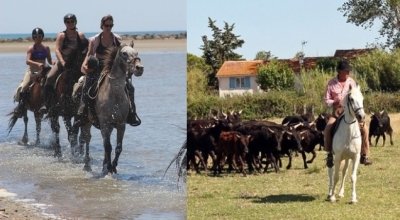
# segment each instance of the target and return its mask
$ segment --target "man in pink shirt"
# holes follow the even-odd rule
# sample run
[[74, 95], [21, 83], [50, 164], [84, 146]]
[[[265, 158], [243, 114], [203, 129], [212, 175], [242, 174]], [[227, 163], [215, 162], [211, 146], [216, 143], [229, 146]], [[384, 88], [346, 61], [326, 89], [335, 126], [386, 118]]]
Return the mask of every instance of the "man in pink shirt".
[[[325, 129], [324, 133], [325, 139], [324, 146], [324, 150], [328, 152], [327, 163], [328, 168], [333, 166], [332, 141], [331, 132], [333, 123], [340, 114], [342, 114], [342, 110], [341, 101], [346, 95], [349, 91], [349, 86], [355, 87], [356, 83], [353, 79], [349, 77], [349, 73], [353, 69], [347, 61], [339, 61], [337, 68], [338, 75], [329, 81], [327, 87], [324, 97], [324, 101], [327, 106], [333, 108], [333, 117], [330, 118]], [[372, 161], [368, 158], [369, 152], [368, 129], [364, 122], [359, 124], [361, 132], [362, 137], [361, 158], [360, 163], [366, 165], [371, 165]]]

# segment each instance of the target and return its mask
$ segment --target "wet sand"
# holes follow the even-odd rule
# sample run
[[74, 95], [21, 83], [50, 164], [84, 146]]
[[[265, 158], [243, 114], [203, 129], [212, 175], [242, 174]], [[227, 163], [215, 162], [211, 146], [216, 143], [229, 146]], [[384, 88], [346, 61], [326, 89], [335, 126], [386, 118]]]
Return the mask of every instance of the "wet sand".
[[0, 189], [0, 219], [22, 219], [37, 220], [50, 219], [54, 219], [54, 216], [46, 216], [42, 214], [41, 215], [41, 210], [38, 208], [23, 202], [24, 201], [17, 201], [13, 199], [15, 195], [12, 193], [5, 191], [7, 190]]
[[[150, 39], [146, 40], [134, 40], [134, 47], [139, 53], [144, 52], [186, 52], [186, 39]], [[0, 44], [0, 54], [9, 53], [26, 53], [29, 46], [33, 44], [33, 42], [5, 42]], [[55, 47], [55, 42], [43, 42], [43, 44], [49, 46], [52, 54], [54, 55]], [[126, 39], [122, 41], [128, 45], [132, 40]], [[53, 56], [54, 60], [55, 56]]]

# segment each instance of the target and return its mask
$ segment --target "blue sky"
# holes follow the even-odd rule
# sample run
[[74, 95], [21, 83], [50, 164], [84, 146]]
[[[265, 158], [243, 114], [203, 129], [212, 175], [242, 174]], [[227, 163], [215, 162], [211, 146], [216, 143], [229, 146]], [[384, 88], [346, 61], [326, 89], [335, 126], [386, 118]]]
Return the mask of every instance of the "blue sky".
[[[188, 39], [187, 51], [198, 56], [203, 54], [199, 48], [203, 44], [201, 36], [206, 35], [212, 40], [211, 30], [208, 26], [208, 17], [216, 21], [216, 25], [222, 29], [225, 21], [229, 24], [236, 24], [233, 32], [245, 41], [244, 45], [235, 51], [248, 60], [254, 59], [257, 52], [262, 50], [269, 51], [280, 59], [293, 58], [297, 52], [302, 51], [302, 41], [307, 41], [303, 48], [306, 56], [332, 56], [336, 49], [357, 49], [364, 48], [369, 43], [375, 42], [376, 38], [380, 36], [378, 32], [381, 23], [376, 23], [372, 29], [365, 29], [346, 22], [346, 18], [337, 9], [346, 1], [296, 0], [245, 0], [217, 0], [187, 1], [187, 23]], [[381, 38], [380, 42], [385, 42]]]
[[65, 29], [63, 18], [67, 13], [74, 13], [77, 17], [79, 30], [84, 32], [100, 32], [100, 20], [104, 15], [111, 14], [114, 18], [114, 26], [113, 31], [117, 32], [136, 31], [160, 31], [167, 30], [171, 31], [178, 30], [186, 30], [186, 0], [134, 0], [115, 0], [109, 1], [87, 0], [38, 0], [34, 1], [30, 0], [0, 0], [0, 34], [25, 33], [29, 33], [36, 27], [41, 27], [46, 33], [57, 33]]

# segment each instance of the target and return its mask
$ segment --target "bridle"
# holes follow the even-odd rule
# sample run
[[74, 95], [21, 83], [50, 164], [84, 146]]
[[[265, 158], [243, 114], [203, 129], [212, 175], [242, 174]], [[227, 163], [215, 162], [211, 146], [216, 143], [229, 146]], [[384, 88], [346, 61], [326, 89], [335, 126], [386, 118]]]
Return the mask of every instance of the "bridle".
[[[348, 94], [347, 97], [347, 107], [349, 110], [348, 110], [350, 114], [350, 106], [351, 107], [353, 111], [356, 116], [358, 114], [356, 113], [362, 109], [364, 108], [360, 107], [359, 107], [355, 109], [354, 108], [354, 101], [351, 97], [350, 99], [351, 94]], [[346, 121], [345, 114], [343, 118], [345, 123], [348, 124], [352, 124], [356, 122], [356, 119], [353, 119], [355, 120], [349, 123]], [[351, 102], [351, 106], [350, 105]]]
[[[140, 62], [140, 58], [137, 56], [137, 52], [134, 53], [135, 56], [131, 59], [126, 60], [127, 66], [129, 70], [131, 69], [137, 70], [136, 69], [136, 68], [135, 64], [138, 59]], [[117, 56], [120, 57], [121, 57], [120, 52], [124, 47], [129, 46], [127, 45], [123, 45], [118, 48]], [[117, 79], [121, 77], [123, 76], [117, 77], [112, 77], [108, 74], [107, 73], [108, 78], [113, 79]], [[128, 74], [131, 72], [129, 71], [127, 72], [129, 73], [124, 75], [126, 76], [127, 74], [129, 78], [131, 74]]]

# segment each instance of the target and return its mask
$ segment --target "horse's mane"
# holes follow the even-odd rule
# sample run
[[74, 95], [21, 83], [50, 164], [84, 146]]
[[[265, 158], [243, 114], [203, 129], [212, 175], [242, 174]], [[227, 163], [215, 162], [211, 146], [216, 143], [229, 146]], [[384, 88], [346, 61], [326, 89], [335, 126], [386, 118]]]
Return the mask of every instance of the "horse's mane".
[[108, 74], [110, 72], [115, 60], [117, 53], [119, 49], [119, 47], [111, 46], [113, 47], [110, 47], [105, 50], [105, 54], [103, 62], [103, 66], [102, 74]]

